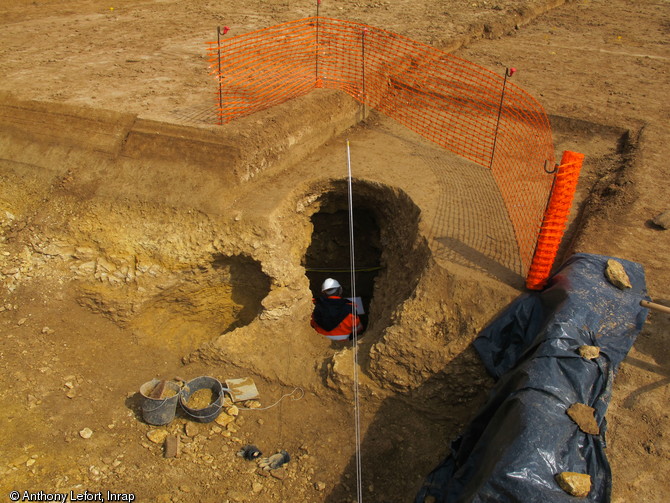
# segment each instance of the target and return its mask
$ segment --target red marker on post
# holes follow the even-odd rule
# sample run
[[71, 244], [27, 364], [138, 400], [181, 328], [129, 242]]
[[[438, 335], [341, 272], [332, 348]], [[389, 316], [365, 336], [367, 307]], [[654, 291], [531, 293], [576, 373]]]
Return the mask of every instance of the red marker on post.
[[217, 43], [218, 67], [219, 95], [219, 107], [218, 111], [219, 115], [219, 125], [223, 125], [222, 115], [221, 117], [223, 101], [222, 98], [222, 94], [221, 55], [221, 35], [225, 35], [229, 30], [229, 26], [224, 26], [223, 30], [219, 27], [217, 27]]
[[495, 130], [492, 149], [489, 166], [489, 169], [493, 169], [497, 139], [500, 123], [503, 106], [507, 81], [507, 79], [512, 77], [517, 70], [515, 67], [507, 68], [506, 69], [502, 86], [501, 95]]

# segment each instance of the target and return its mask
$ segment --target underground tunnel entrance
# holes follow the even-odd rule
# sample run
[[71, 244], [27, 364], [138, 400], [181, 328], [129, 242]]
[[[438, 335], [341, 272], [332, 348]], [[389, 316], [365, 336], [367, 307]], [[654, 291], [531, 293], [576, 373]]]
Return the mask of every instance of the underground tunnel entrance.
[[[313, 215], [311, 220], [313, 228], [312, 240], [305, 256], [305, 266], [310, 284], [311, 291], [314, 297], [319, 296], [322, 282], [329, 277], [337, 279], [343, 287], [345, 296], [350, 296], [351, 290], [349, 216], [348, 209], [324, 208]], [[356, 295], [361, 298], [366, 313], [368, 313], [373, 295], [375, 279], [380, 270], [381, 255], [380, 232], [376, 218], [370, 209], [363, 207], [353, 207]]]
[[[355, 181], [352, 186], [356, 296], [361, 298], [366, 313], [364, 320], [367, 330], [375, 328], [383, 329], [390, 321], [391, 314], [396, 307], [411, 295], [426, 264], [428, 255], [426, 243], [418, 234], [419, 209], [404, 192], [378, 183]], [[312, 208], [315, 212], [311, 214], [312, 237], [303, 259], [303, 264], [313, 297], [319, 296], [323, 281], [330, 277], [338, 280], [343, 288], [345, 297], [351, 296], [350, 247], [348, 189], [345, 181], [337, 181], [323, 191]]]

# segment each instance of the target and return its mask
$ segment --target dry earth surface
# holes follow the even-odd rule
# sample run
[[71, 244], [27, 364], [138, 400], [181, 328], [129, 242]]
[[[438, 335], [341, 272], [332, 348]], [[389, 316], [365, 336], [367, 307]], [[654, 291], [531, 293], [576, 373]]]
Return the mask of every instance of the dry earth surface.
[[[495, 220], [495, 196], [472, 167], [372, 111], [365, 119], [353, 99], [323, 90], [222, 127], [212, 125], [215, 83], [208, 71], [205, 42], [216, 39], [216, 26], [230, 26], [232, 35], [315, 14], [315, 2], [249, 0], [238, 5], [203, 0], [175, 1], [0, 0], [0, 72], [0, 359], [1, 383], [0, 499], [13, 490], [129, 492], [141, 501], [178, 502], [272, 501], [337, 502], [356, 500], [352, 351], [317, 337], [309, 327], [311, 285], [323, 277], [305, 268], [339, 268], [347, 245], [341, 215], [346, 206], [344, 139], [351, 139], [361, 265], [383, 266], [375, 278], [369, 328], [359, 346], [364, 501], [411, 501], [426, 474], [447, 454], [449, 445], [482, 404], [492, 383], [468, 343], [523, 289], [519, 273], [494, 257], [473, 252], [487, 238], [505, 249], [505, 236]], [[631, 259], [645, 266], [650, 296], [670, 305], [669, 234], [650, 220], [670, 207], [665, 181], [670, 178], [668, 118], [670, 4], [666, 1], [574, 1], [545, 0], [325, 2], [320, 15], [374, 25], [450, 51], [497, 73], [515, 66], [514, 82], [538, 98], [552, 118], [557, 153], [569, 148], [587, 155], [565, 253], [581, 251]], [[653, 312], [618, 374], [608, 414], [608, 456], [613, 469], [613, 502], [668, 502], [670, 462], [670, 316]], [[139, 386], [153, 378], [193, 377], [254, 377], [263, 408], [222, 415], [220, 422], [196, 424], [181, 413], [167, 427], [151, 427], [141, 419]], [[292, 461], [269, 477], [234, 454], [249, 442], [268, 454], [287, 449]], [[180, 457], [165, 459], [154, 429], [181, 437]], [[471, 206], [472, 222], [457, 209], [478, 198], [489, 202]], [[366, 298], [373, 293], [372, 278], [359, 278]]]

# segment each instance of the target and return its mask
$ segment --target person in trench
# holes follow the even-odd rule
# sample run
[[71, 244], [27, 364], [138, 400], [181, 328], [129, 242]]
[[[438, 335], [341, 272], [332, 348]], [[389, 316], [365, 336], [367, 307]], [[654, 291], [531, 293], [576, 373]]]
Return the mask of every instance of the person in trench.
[[342, 287], [336, 279], [328, 278], [323, 283], [321, 289], [322, 295], [312, 300], [315, 304], [310, 324], [319, 333], [334, 341], [352, 340], [354, 328], [356, 329], [356, 334], [360, 335], [365, 329], [351, 301], [342, 297]]

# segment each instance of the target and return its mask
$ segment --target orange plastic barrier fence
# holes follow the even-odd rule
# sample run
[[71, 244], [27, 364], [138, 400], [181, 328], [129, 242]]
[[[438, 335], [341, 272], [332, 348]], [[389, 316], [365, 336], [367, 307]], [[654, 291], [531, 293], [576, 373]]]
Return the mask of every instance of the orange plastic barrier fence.
[[311, 17], [282, 24], [209, 44], [210, 66], [219, 79], [218, 114], [220, 124], [268, 108], [321, 87], [341, 90], [396, 120], [424, 137], [457, 154], [491, 170], [498, 185], [514, 230], [524, 272], [531, 272], [534, 253], [546, 257], [546, 251], [536, 246], [554, 177], [543, 169], [546, 164], [554, 166], [554, 149], [549, 121], [541, 105], [529, 94], [509, 81], [508, 74], [499, 75], [477, 65], [411, 39], [377, 28], [357, 23], [321, 17]]
[[527, 288], [538, 291], [546, 286], [557, 253], [562, 240], [572, 204], [584, 158], [583, 154], [569, 151], [565, 151], [561, 161], [561, 165], [557, 167], [557, 171], [553, 188], [537, 242], [537, 246], [526, 281]]

